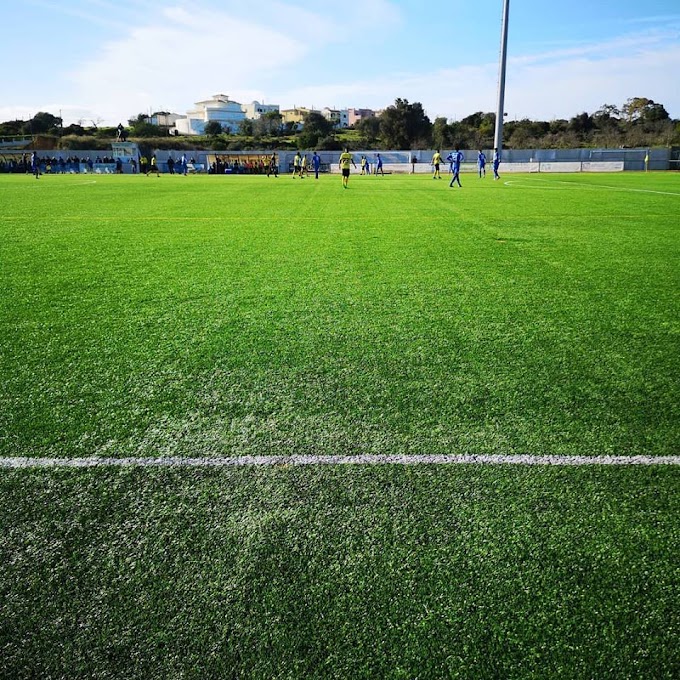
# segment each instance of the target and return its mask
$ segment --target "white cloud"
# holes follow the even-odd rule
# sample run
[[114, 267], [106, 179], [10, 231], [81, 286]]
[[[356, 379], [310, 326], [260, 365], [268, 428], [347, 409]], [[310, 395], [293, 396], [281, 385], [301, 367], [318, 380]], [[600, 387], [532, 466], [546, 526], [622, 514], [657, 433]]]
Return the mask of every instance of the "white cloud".
[[273, 93], [264, 90], [278, 73], [283, 81], [292, 67], [312, 58], [312, 50], [328, 49], [328, 45], [352, 41], [357, 35], [380, 28], [384, 31], [401, 25], [403, 15], [396, 5], [386, 0], [352, 0], [345, 5], [342, 12], [324, 14], [274, 0], [260, 1], [257, 21], [239, 17], [245, 6], [232, 5], [231, 11], [214, 10], [177, 0], [176, 4], [165, 8], [154, 22], [130, 27], [123, 37], [104, 44], [88, 62], [69, 74], [78, 110], [85, 109], [88, 113], [85, 118], [104, 118], [106, 123], [115, 125], [141, 111], [170, 110], [183, 113], [196, 101], [220, 92], [244, 103], [254, 99], [272, 101]]
[[622, 104], [631, 97], [640, 96], [648, 97], [665, 105], [671, 116], [680, 116], [680, 97], [677, 90], [668, 86], [680, 70], [680, 46], [665, 45], [656, 49], [649, 48], [624, 55], [614, 55], [604, 59], [576, 58], [545, 66], [535, 65], [519, 69], [509, 80], [506, 109], [513, 118], [513, 108], [518, 118], [525, 117], [548, 119], [554, 117], [568, 118], [583, 111], [593, 112], [605, 103]]
[[281, 32], [217, 12], [195, 10], [190, 13], [180, 8], [167, 8], [160, 24], [135, 28], [123, 39], [105, 44], [92, 60], [70, 75], [76, 88], [75, 98], [86, 108], [100, 112], [112, 125], [133, 115], [136, 110], [161, 109], [185, 111], [193, 102], [219, 92], [227, 94], [237, 99], [239, 95], [256, 93], [251, 84], [259, 74], [274, 67], [281, 68], [305, 56], [307, 48]]
[[[168, 110], [183, 113], [196, 101], [220, 92], [244, 103], [256, 99], [288, 107], [292, 105], [383, 108], [399, 97], [421, 102], [432, 119], [436, 117], [460, 118], [479, 110], [494, 111], [497, 85], [497, 63], [466, 65], [455, 68], [390, 72], [391, 59], [385, 59], [381, 76], [367, 79], [350, 72], [343, 81], [329, 71], [323, 76], [310, 76], [313, 68], [343, 45], [350, 46], [365, 43], [363, 36], [397, 35], [405, 26], [404, 13], [397, 3], [386, 0], [347, 0], [340, 13], [332, 6], [298, 0], [294, 6], [283, 0], [259, 0], [256, 20], [243, 0], [220, 0], [212, 10], [204, 1], [176, 0], [149, 20], [132, 22], [115, 31], [120, 37], [101, 46], [88, 61], [69, 74], [71, 88], [63, 85], [44, 97], [66, 99], [70, 104], [43, 103], [27, 96], [23, 100], [31, 105], [0, 106], [0, 120], [27, 119], [42, 109], [58, 115], [60, 108], [66, 124], [80, 120], [101, 120], [114, 126], [141, 111]], [[506, 108], [511, 118], [529, 117], [535, 119], [568, 118], [584, 110], [592, 112], [605, 102], [620, 105], [633, 96], [647, 96], [665, 105], [671, 116], [680, 117], [680, 91], [674, 87], [680, 67], [680, 47], [677, 30], [667, 27], [618, 36], [610, 40], [568, 46], [537, 54], [513, 55], [509, 63]], [[138, 0], [131, 5], [124, 3], [128, 13], [150, 4]], [[97, 6], [111, 7], [109, 0], [94, 0]], [[40, 5], [45, 0], [30, 0]]]
[[567, 59], [571, 57], [583, 57], [588, 55], [594, 58], [601, 57], [606, 58], [616, 54], [657, 46], [661, 43], [676, 43], [680, 35], [677, 31], [666, 31], [650, 30], [645, 32], [620, 36], [606, 41], [588, 42], [573, 44], [566, 48], [551, 50], [529, 55], [522, 55], [514, 57], [509, 57], [509, 64], [516, 65], [535, 63], [545, 64], [552, 61], [558, 61]]
[[[647, 35], [634, 38], [628, 36], [600, 43], [524, 57], [516, 57], [509, 61], [506, 90], [506, 109], [511, 119], [526, 117], [536, 119], [569, 118], [583, 111], [593, 112], [606, 102], [621, 105], [630, 97], [645, 96], [663, 104], [672, 117], [680, 117], [680, 92], [673, 85], [680, 70], [680, 46], [667, 35]], [[477, 111], [495, 111], [496, 105], [498, 68], [496, 64], [433, 70], [427, 73], [387, 74], [379, 79], [310, 86], [276, 94], [281, 101], [331, 102], [334, 106], [381, 107], [392, 104], [396, 96], [421, 102], [432, 120], [438, 116], [459, 119]]]

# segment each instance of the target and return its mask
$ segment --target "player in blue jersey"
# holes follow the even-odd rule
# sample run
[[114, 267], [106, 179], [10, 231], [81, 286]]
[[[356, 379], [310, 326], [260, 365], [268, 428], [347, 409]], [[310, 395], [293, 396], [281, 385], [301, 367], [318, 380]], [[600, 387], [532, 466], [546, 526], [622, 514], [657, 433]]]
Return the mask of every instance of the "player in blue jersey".
[[377, 155], [376, 153], [375, 169], [374, 173], [375, 175], [380, 174], [384, 176], [383, 166], [383, 162], [381, 157], [379, 153]]
[[485, 177], [486, 156], [481, 148], [478, 154], [478, 160], [477, 158], [479, 176], [480, 178]]
[[501, 157], [497, 147], [494, 150], [493, 159], [492, 164], [493, 162], [494, 181], [495, 180], [501, 179], [498, 173], [498, 169], [501, 161]]
[[462, 187], [459, 176], [461, 163], [464, 159], [464, 155], [457, 149], [451, 154], [453, 158], [452, 163], [452, 168], [453, 176], [451, 181], [449, 187], [453, 187], [455, 181], [457, 182], [459, 187]]
[[31, 166], [32, 172], [35, 176], [36, 179], [39, 179], [40, 171], [40, 160], [38, 156], [37, 152], [33, 151], [31, 155]]
[[315, 150], [312, 159], [312, 165], [315, 175], [315, 179], [318, 180], [321, 161], [320, 157]]

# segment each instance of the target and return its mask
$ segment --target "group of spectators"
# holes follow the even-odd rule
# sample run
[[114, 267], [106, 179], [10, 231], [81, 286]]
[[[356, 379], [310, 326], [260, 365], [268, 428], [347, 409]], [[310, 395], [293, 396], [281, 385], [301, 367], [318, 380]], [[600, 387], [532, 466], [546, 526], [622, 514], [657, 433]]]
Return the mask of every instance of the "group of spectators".
[[[78, 173], [82, 171], [93, 172], [96, 166], [106, 165], [114, 167], [107, 170], [109, 173], [113, 168], [116, 173], [120, 174], [124, 172], [122, 159], [106, 155], [102, 156], [80, 158], [76, 156], [62, 157], [46, 156], [38, 157], [36, 153], [37, 166], [40, 174], [57, 174]], [[35, 169], [31, 154], [20, 155], [0, 156], [0, 173], [31, 173]], [[138, 162], [132, 158], [128, 161], [133, 174], [137, 172]]]
[[256, 159], [242, 159], [236, 158], [232, 160], [228, 157], [216, 156], [216, 159], [211, 164], [208, 171], [209, 174], [224, 174], [228, 173], [235, 174], [266, 174], [270, 166], [270, 157], [266, 156]]
[[[93, 166], [93, 161], [89, 157], [85, 159], [81, 159], [75, 156], [63, 158], [63, 156], [55, 157], [44, 156], [39, 159], [39, 165], [41, 173], [61, 173], [80, 172], [81, 163], [86, 164], [90, 170]], [[5, 173], [28, 173], [32, 171], [31, 155], [26, 153], [19, 156], [14, 155], [7, 157], [0, 157], [0, 172]], [[94, 162], [102, 162], [95, 160]]]

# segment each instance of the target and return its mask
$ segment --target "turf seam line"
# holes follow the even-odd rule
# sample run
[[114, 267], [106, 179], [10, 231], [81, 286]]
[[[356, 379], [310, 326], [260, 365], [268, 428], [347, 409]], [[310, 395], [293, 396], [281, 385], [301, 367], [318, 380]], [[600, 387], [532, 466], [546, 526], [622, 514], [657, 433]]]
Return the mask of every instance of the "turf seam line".
[[680, 465], [680, 456], [600, 456], [465, 454], [443, 455], [314, 455], [203, 457], [199, 458], [181, 457], [132, 457], [122, 458], [100, 457], [64, 458], [32, 457], [0, 457], [0, 468], [12, 469], [27, 468], [81, 468], [104, 467], [231, 467], [264, 466], [372, 465], [454, 465], [458, 464], [499, 465], [588, 466], [651, 466], [655, 465], [674, 466]]

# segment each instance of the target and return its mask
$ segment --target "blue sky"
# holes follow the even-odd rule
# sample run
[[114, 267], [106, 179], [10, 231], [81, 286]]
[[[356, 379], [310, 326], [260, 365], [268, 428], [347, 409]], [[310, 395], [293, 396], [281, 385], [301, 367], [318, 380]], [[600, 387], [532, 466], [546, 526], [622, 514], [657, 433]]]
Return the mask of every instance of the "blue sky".
[[[164, 110], [184, 113], [197, 101], [221, 92], [244, 104], [254, 99], [282, 106], [353, 107], [385, 108], [398, 97], [421, 102], [431, 118], [459, 119], [477, 111], [495, 111], [502, 0], [351, 0], [332, 2], [316, 0], [114, 0], [0, 0], [3, 34], [0, 49], [0, 120], [27, 119], [40, 110], [63, 116], [66, 124], [79, 121], [116, 125], [141, 112]], [[572, 0], [568, 3], [545, 0], [511, 0], [506, 108], [510, 120], [568, 118], [583, 111], [593, 112], [605, 103], [619, 106], [638, 95], [662, 103], [674, 118], [680, 118], [680, 2], [676, 0]]]

